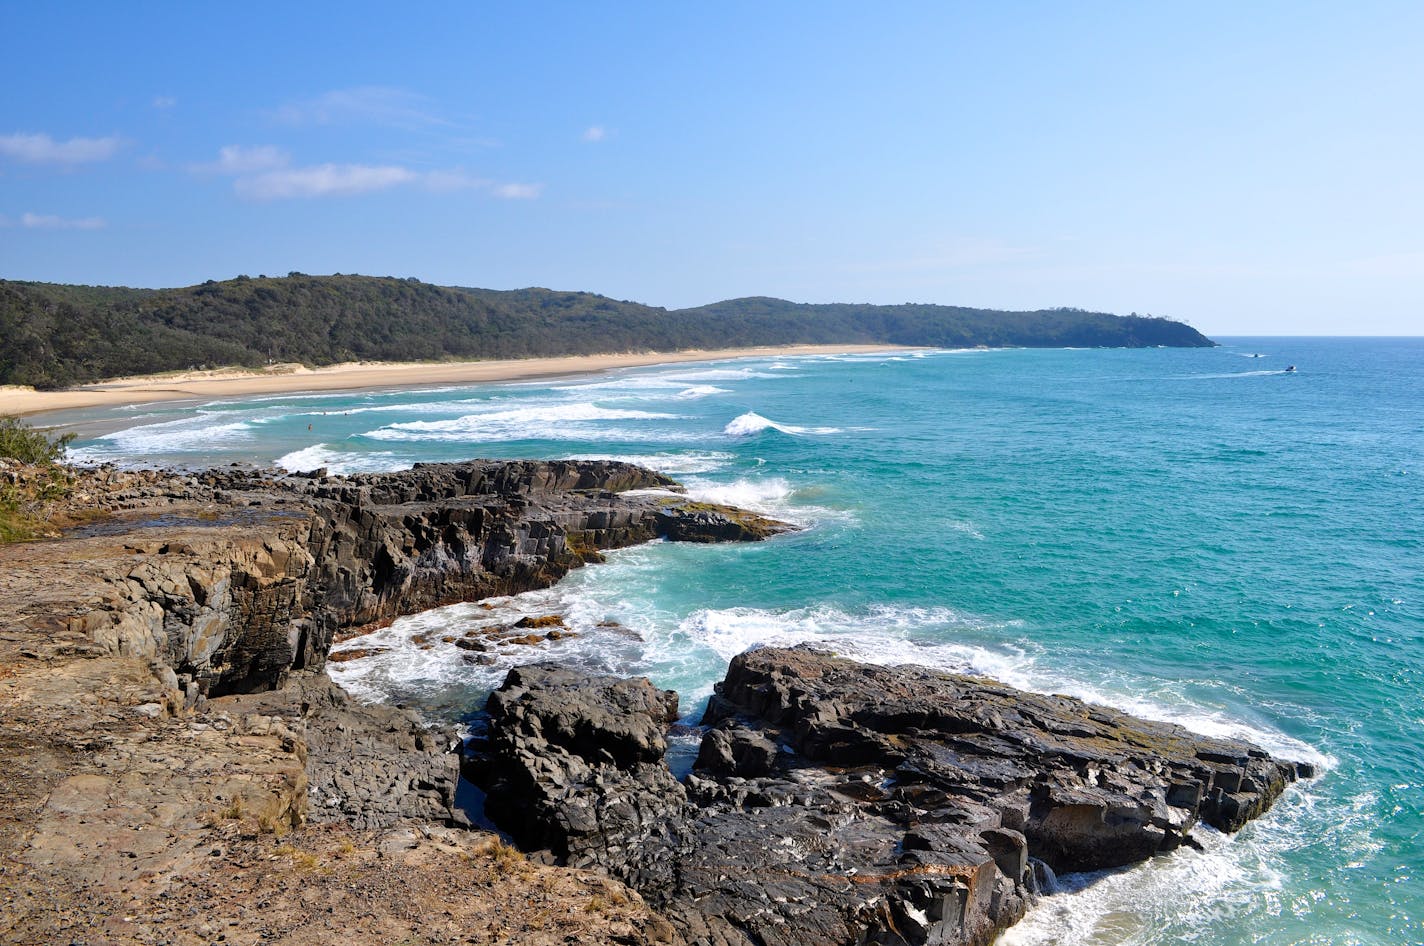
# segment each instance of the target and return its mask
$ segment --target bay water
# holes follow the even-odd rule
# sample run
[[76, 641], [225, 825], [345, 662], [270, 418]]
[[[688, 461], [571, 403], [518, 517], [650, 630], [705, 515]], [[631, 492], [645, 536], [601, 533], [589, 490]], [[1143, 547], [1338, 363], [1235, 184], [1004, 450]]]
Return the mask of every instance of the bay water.
[[[52, 418], [110, 431], [75, 443], [79, 461], [194, 466], [240, 461], [338, 473], [399, 469], [421, 461], [497, 458], [609, 457], [635, 461], [675, 476], [697, 497], [747, 507], [806, 527], [763, 544], [736, 546], [649, 545], [616, 552], [544, 592], [416, 614], [350, 646], [386, 648], [380, 654], [331, 666], [332, 676], [363, 698], [411, 703], [439, 721], [469, 719], [515, 661], [555, 658], [620, 674], [643, 674], [681, 693], [686, 720], [693, 723], [731, 656], [752, 645], [816, 641], [855, 658], [978, 673], [1032, 690], [1071, 694], [1215, 735], [1247, 737], [1285, 758], [1316, 762], [1321, 777], [1290, 790], [1267, 816], [1230, 837], [1198, 828], [1204, 852], [1185, 850], [1127, 870], [1064, 877], [1005, 944], [1391, 944], [1424, 942], [1424, 339], [1234, 339], [1215, 349], [926, 351], [732, 360], [635, 369], [579, 378], [412, 390], [302, 394], [78, 412]], [[437, 634], [558, 612], [578, 634], [542, 648], [510, 647], [493, 666], [474, 665]], [[693, 739], [675, 746], [684, 763]]]

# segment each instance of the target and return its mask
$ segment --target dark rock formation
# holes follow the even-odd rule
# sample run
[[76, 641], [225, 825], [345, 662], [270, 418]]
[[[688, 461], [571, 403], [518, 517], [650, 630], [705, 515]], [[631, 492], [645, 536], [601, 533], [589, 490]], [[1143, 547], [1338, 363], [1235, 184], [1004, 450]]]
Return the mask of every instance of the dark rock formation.
[[1036, 889], [1034, 858], [1058, 870], [1086, 870], [1128, 864], [1182, 845], [1198, 820], [1231, 831], [1266, 809], [1291, 780], [1312, 774], [1307, 767], [1278, 761], [1248, 743], [1198, 737], [1174, 725], [1144, 721], [1072, 699], [1026, 693], [984, 680], [913, 667], [876, 668], [799, 647], [753, 651], [736, 657], [709, 708], [697, 767], [683, 785], [675, 782], [663, 763], [663, 729], [676, 700], [642, 680], [591, 679], [547, 665], [516, 670], [489, 702], [491, 735], [472, 771], [490, 791], [489, 811], [524, 844], [571, 864], [601, 867], [635, 887], [695, 944], [985, 944], [1021, 916]]
[[824, 764], [875, 764], [893, 772], [894, 785], [909, 800], [935, 790], [996, 808], [1030, 839], [1034, 855], [1057, 870], [1089, 870], [1118, 866], [1179, 846], [1197, 821], [1231, 832], [1267, 809], [1288, 783], [1314, 774], [1310, 766], [1277, 761], [1250, 743], [1199, 736], [1173, 724], [1148, 721], [1069, 697], [1032, 694], [987, 680], [914, 667], [885, 668], [860, 664], [803, 648], [785, 650], [768, 648], [736, 657], [703, 720], [734, 729], [744, 724], [776, 737], [808, 760]]
[[131, 535], [132, 558], [116, 570], [86, 575], [88, 585], [102, 587], [98, 602], [85, 601], [72, 618], [86, 634], [114, 653], [158, 660], [170, 666], [191, 697], [274, 690], [292, 670], [321, 671], [335, 635], [354, 634], [404, 615], [442, 605], [546, 587], [585, 562], [601, 560], [600, 551], [665, 537], [682, 541], [757, 541], [789, 527], [747, 512], [685, 500], [673, 480], [626, 463], [591, 461], [473, 461], [455, 464], [422, 464], [410, 471], [339, 478], [272, 476], [252, 470], [212, 471], [194, 476], [100, 472], [91, 479], [116, 478], [119, 487], [104, 494], [112, 515], [76, 530], [71, 542]]
[[483, 757], [492, 763], [487, 769], [470, 771], [488, 790], [486, 813], [529, 850], [549, 850], [555, 860], [572, 866], [601, 867], [616, 876], [650, 869], [643, 859], [672, 853], [671, 834], [683, 821], [685, 793], [664, 763], [667, 727], [677, 719], [677, 693], [655, 689], [646, 679], [593, 678], [546, 664], [514, 668], [488, 702], [492, 741]]

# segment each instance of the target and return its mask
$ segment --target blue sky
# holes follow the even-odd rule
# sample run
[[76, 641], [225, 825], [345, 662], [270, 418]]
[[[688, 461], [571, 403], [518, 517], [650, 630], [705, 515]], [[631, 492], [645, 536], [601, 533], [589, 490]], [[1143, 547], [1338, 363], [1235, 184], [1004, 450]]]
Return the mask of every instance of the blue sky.
[[809, 301], [930, 302], [1015, 308], [1062, 305], [1178, 316], [1210, 334], [1421, 334], [1424, 322], [1424, 3], [1290, 4], [967, 3], [433, 4], [402, 15], [383, 4], [0, 3], [0, 277], [167, 287], [238, 275], [339, 272], [410, 276], [453, 286], [578, 288], [674, 308], [749, 294]]

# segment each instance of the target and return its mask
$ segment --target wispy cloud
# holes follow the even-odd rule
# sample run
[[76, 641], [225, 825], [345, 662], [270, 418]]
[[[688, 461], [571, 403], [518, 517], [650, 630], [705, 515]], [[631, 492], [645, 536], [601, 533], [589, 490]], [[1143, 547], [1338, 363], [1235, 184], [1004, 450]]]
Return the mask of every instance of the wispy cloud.
[[290, 156], [280, 148], [270, 145], [249, 147], [237, 145], [229, 145], [219, 149], [218, 159], [214, 162], [196, 164], [190, 165], [189, 169], [197, 173], [210, 173], [226, 175], [241, 175], [285, 167], [290, 164]]
[[491, 189], [494, 196], [506, 199], [536, 199], [542, 194], [543, 184], [507, 183], [496, 185]]
[[151, 104], [153, 108], [161, 110], [171, 109], [177, 105], [177, 98], [169, 95], [160, 95], [153, 98]]
[[328, 163], [309, 167], [296, 167], [267, 171], [254, 176], [237, 178], [234, 185], [238, 195], [258, 200], [268, 200], [353, 195], [383, 190], [415, 180], [418, 175], [403, 167]]
[[506, 199], [534, 199], [542, 194], [543, 184], [499, 182], [471, 174], [460, 168], [436, 169], [418, 169], [399, 164], [327, 163], [305, 166], [294, 165], [289, 154], [276, 146], [250, 146], [231, 145], [220, 148], [217, 161], [189, 165], [189, 170], [198, 174], [217, 174], [233, 178], [233, 189], [239, 196], [255, 201], [347, 196], [376, 192], [403, 186], [414, 186], [437, 192], [471, 190]]
[[595, 143], [603, 141], [608, 135], [607, 129], [599, 125], [594, 125], [589, 127], [583, 132], [581, 137], [584, 142]]
[[103, 229], [107, 224], [105, 220], [98, 217], [76, 218], [65, 218], [57, 215], [39, 214], [27, 212], [20, 217], [20, 225], [25, 228], [32, 229], [59, 230], [94, 230]]
[[15, 133], [8, 135], [0, 136], [0, 154], [28, 163], [72, 165], [106, 160], [114, 156], [125, 142], [119, 137], [86, 138], [76, 137], [61, 142], [44, 133]]
[[451, 124], [438, 114], [426, 97], [402, 89], [374, 86], [367, 86], [330, 91], [310, 99], [287, 103], [272, 111], [270, 115], [277, 122], [290, 125], [314, 125], [366, 123], [408, 128]]

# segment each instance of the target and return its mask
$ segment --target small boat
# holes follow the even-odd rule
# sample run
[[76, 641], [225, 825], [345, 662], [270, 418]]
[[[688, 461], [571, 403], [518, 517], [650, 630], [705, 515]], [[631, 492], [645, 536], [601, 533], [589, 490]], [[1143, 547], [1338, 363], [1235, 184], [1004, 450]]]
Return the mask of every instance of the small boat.
[[1285, 370], [1286, 373], [1293, 373], [1297, 371], [1296, 366], [1290, 364]]

